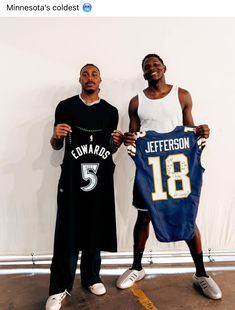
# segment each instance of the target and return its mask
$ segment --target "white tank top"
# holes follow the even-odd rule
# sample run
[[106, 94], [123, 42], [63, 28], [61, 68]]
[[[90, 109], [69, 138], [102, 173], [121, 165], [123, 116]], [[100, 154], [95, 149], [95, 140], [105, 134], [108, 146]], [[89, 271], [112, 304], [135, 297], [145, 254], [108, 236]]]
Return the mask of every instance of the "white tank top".
[[171, 90], [165, 97], [158, 99], [150, 99], [145, 96], [144, 92], [138, 93], [138, 114], [141, 124], [140, 131], [153, 130], [160, 133], [171, 132], [175, 127], [183, 124], [182, 113], [182, 109], [179, 101], [178, 94], [178, 86], [173, 86]]

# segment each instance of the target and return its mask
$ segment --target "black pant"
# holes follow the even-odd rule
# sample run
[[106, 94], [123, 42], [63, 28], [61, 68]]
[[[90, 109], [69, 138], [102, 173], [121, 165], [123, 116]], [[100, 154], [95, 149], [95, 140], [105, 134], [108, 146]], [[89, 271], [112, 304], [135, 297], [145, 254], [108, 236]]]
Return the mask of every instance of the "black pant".
[[[76, 270], [77, 266], [78, 254], [64, 254], [58, 253], [53, 256], [51, 267], [51, 273], [50, 280], [49, 295], [60, 293], [66, 290], [69, 292], [72, 290]], [[99, 275], [101, 264], [101, 260], [100, 251], [98, 250], [96, 251], [82, 251], [80, 269], [81, 278], [81, 282], [84, 287], [87, 287], [96, 283], [102, 282]]]

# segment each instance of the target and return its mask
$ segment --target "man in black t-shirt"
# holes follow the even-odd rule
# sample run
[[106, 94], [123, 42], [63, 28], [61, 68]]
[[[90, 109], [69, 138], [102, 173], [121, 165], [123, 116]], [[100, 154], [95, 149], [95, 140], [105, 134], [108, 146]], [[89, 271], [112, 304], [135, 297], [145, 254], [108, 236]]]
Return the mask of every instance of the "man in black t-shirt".
[[65, 151], [59, 183], [57, 200], [58, 204], [54, 244], [54, 250], [51, 268], [49, 295], [46, 305], [46, 310], [55, 310], [61, 308], [61, 302], [72, 289], [77, 263], [79, 251], [82, 251], [80, 268], [82, 285], [96, 295], [106, 294], [106, 290], [99, 275], [101, 263], [100, 251], [108, 251], [115, 252], [117, 248], [115, 214], [113, 182], [114, 165], [112, 159], [112, 155], [122, 143], [123, 137], [121, 131], [116, 130], [118, 122], [118, 113], [117, 109], [99, 97], [99, 88], [101, 81], [99, 68], [92, 64], [87, 64], [81, 69], [79, 81], [82, 89], [81, 94], [72, 97], [60, 102], [56, 109], [55, 115], [54, 132], [50, 142], [54, 150], [62, 149], [65, 141]]

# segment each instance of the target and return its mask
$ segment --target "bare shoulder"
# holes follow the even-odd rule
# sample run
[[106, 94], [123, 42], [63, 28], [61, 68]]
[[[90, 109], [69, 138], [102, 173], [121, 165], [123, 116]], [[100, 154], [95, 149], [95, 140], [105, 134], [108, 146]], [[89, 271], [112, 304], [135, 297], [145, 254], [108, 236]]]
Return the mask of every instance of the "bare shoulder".
[[190, 92], [187, 90], [179, 87], [178, 90], [179, 100], [181, 104], [182, 108], [185, 108], [189, 106], [192, 106], [192, 100]]
[[130, 104], [131, 105], [136, 105], [137, 104], [138, 106], [138, 95], [134, 96], [132, 99], [131, 97]]
[[179, 96], [191, 96], [189, 91], [180, 87], [178, 88], [179, 94]]
[[129, 110], [134, 111], [136, 111], [138, 108], [138, 103], [139, 105], [138, 99], [138, 95], [134, 96], [130, 101], [129, 106]]

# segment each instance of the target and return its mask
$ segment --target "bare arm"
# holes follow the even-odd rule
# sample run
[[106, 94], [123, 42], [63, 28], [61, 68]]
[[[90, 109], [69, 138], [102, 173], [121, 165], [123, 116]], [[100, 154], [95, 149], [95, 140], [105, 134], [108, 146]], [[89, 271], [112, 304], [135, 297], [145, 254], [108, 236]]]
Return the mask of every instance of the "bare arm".
[[135, 142], [136, 138], [134, 134], [134, 132], [136, 132], [140, 130], [140, 119], [139, 119], [137, 111], [138, 111], [138, 96], [134, 96], [136, 97], [132, 98], [129, 104], [129, 108], [128, 111], [130, 120], [129, 127], [129, 132], [124, 133], [124, 143], [125, 145], [129, 145]]
[[[190, 94], [188, 91], [181, 88], [179, 88], [179, 98], [182, 109], [183, 117], [183, 125], [190, 126], [194, 125], [194, 123], [192, 113], [192, 99]], [[204, 138], [208, 138], [210, 134], [210, 130], [207, 124], [203, 124], [196, 127], [196, 131], [198, 135]]]
[[50, 140], [51, 145], [54, 150], [60, 150], [63, 146], [64, 137], [67, 136], [68, 133], [71, 132], [71, 127], [69, 125], [65, 124], [59, 124], [54, 127], [54, 129], [53, 134]]
[[135, 132], [139, 131], [140, 127], [140, 121], [138, 115], [138, 104], [139, 106], [138, 100], [138, 96], [136, 96], [132, 98], [129, 104], [129, 108], [128, 111], [130, 120], [129, 127], [129, 131], [131, 132]]

